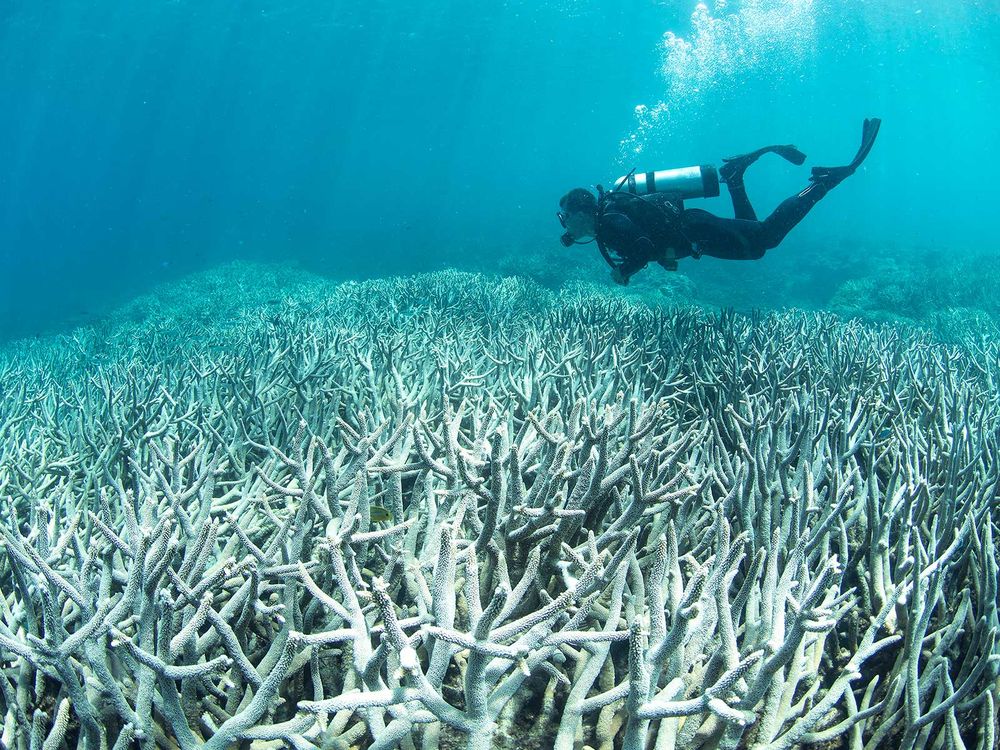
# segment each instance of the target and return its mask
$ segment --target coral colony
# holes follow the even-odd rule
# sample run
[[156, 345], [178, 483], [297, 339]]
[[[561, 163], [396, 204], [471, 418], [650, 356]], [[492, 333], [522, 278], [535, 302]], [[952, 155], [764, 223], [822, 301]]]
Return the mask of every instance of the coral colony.
[[0, 358], [0, 736], [3, 748], [518, 748], [598, 749], [995, 748], [998, 634], [996, 541], [1000, 479], [1000, 348], [985, 340], [944, 346], [925, 334], [794, 312], [758, 316], [658, 310], [609, 297], [549, 293], [523, 281], [447, 273], [345, 285], [309, 301], [257, 306], [225, 322], [134, 321], [8, 349]]

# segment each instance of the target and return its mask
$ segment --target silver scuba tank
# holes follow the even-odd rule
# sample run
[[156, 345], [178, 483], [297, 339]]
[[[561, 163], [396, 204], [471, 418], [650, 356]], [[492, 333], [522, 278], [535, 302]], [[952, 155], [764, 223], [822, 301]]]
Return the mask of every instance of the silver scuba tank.
[[654, 193], [661, 193], [680, 199], [717, 197], [720, 193], [718, 173], [714, 166], [708, 165], [696, 166], [642, 173], [634, 172], [616, 179], [614, 183], [614, 189], [628, 192], [637, 195], [646, 195]]

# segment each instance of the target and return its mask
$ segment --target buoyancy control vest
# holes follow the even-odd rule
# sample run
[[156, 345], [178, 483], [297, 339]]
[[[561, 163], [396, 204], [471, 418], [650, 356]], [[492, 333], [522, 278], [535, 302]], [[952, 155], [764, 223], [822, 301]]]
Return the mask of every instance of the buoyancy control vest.
[[632, 193], [618, 190], [606, 191], [598, 184], [598, 205], [596, 219], [596, 240], [601, 253], [610, 266], [615, 266], [601, 233], [601, 220], [613, 213], [621, 213], [633, 223], [660, 253], [661, 257], [651, 258], [674, 270], [677, 258], [691, 253], [692, 244], [684, 235], [681, 225], [682, 201], [662, 195], [652, 194], [641, 197]]

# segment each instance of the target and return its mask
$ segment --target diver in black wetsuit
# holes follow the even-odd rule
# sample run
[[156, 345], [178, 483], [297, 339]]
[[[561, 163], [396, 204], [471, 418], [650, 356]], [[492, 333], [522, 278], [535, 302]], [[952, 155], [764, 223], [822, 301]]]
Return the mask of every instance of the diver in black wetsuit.
[[864, 121], [861, 145], [851, 164], [839, 167], [813, 167], [809, 186], [796, 195], [784, 201], [764, 221], [759, 221], [749, 201], [743, 182], [743, 171], [765, 153], [775, 153], [797, 165], [804, 163], [806, 155], [791, 145], [768, 146], [749, 153], [727, 159], [719, 171], [720, 179], [728, 185], [736, 218], [726, 219], [700, 209], [685, 209], [676, 200], [655, 193], [641, 197], [618, 189], [606, 192], [598, 186], [598, 199], [587, 189], [575, 188], [561, 198], [558, 217], [565, 231], [561, 239], [564, 245], [587, 244], [581, 240], [593, 238], [611, 269], [615, 283], [628, 284], [628, 278], [654, 260], [669, 270], [676, 270], [678, 258], [708, 256], [736, 260], [760, 259], [767, 250], [776, 247], [818, 201], [843, 180], [853, 174], [871, 150], [881, 123], [879, 118]]

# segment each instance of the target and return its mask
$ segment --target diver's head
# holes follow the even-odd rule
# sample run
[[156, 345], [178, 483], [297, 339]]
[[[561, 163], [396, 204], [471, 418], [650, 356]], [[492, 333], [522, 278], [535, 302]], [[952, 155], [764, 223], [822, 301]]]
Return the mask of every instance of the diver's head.
[[592, 193], [583, 188], [575, 188], [562, 197], [559, 202], [560, 208], [556, 215], [566, 232], [559, 238], [562, 244], [568, 247], [582, 239], [593, 237], [596, 232], [596, 222], [597, 202]]

